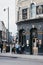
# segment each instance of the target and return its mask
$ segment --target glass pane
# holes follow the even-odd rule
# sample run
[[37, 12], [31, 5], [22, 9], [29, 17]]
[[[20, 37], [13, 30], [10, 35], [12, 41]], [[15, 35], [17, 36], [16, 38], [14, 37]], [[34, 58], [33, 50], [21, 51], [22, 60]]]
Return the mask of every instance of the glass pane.
[[33, 4], [31, 4], [31, 17], [35, 17], [36, 13], [36, 6]]
[[35, 17], [36, 13], [36, 7], [33, 7], [32, 12], [32, 17]]
[[22, 10], [22, 17], [23, 19], [27, 19], [27, 9], [28, 8]]

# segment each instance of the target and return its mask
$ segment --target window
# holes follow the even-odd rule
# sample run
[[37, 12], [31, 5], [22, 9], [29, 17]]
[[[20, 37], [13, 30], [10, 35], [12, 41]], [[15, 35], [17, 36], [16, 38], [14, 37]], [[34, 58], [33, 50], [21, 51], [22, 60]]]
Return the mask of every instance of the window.
[[19, 12], [18, 10], [17, 19], [19, 22]]
[[27, 19], [27, 8], [25, 9], [23, 9], [22, 12], [22, 19]]
[[43, 5], [38, 5], [40, 6], [36, 6], [36, 14], [43, 14]]
[[31, 11], [31, 17], [34, 18], [36, 14], [36, 7], [34, 3], [32, 3], [30, 7]]

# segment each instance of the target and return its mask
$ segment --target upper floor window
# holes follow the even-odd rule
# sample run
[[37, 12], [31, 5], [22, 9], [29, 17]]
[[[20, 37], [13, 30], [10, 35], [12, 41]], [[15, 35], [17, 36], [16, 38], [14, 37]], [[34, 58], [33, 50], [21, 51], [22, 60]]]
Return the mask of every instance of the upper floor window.
[[30, 6], [31, 12], [31, 16], [32, 18], [35, 17], [36, 13], [36, 7], [34, 3], [33, 2]]
[[22, 12], [22, 19], [27, 19], [27, 8], [25, 9], [23, 9]]
[[36, 6], [36, 14], [43, 14], [43, 5], [38, 5], [40, 6]]
[[19, 22], [19, 10], [17, 13], [17, 19]]

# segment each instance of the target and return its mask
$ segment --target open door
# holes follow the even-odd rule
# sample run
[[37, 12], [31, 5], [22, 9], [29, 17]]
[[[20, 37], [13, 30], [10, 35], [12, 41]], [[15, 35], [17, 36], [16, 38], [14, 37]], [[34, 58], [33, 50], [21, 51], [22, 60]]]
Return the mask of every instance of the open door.
[[37, 38], [33, 38], [32, 41], [32, 53], [36, 55], [38, 54], [38, 39]]
[[37, 32], [37, 28], [31, 28], [30, 33], [30, 44], [29, 42], [30, 50], [30, 54], [33, 54], [33, 47], [38, 45], [36, 43], [37, 41], [38, 36], [37, 38], [38, 35]]

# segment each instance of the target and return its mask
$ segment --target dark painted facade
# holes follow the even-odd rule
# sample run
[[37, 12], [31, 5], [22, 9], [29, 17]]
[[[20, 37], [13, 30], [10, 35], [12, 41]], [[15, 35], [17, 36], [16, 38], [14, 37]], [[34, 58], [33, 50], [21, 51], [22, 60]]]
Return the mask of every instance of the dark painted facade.
[[[29, 52], [33, 50], [29, 48], [33, 48], [30, 46], [33, 46], [34, 39], [37, 38], [38, 42], [38, 44], [36, 44], [36, 46], [38, 49], [38, 53], [41, 54], [43, 53], [43, 18], [36, 18], [38, 19], [33, 19], [22, 21], [16, 23], [17, 25], [18, 30], [17, 28], [18, 32], [18, 37], [19, 45], [20, 43], [23, 47], [23, 43], [25, 45], [27, 45], [27, 39], [28, 41], [28, 48], [24, 49]], [[33, 27], [34, 24], [34, 29]], [[33, 30], [36, 29], [38, 30]], [[31, 31], [32, 29], [32, 33]], [[36, 41], [36, 43], [37, 43], [37, 42]]]

